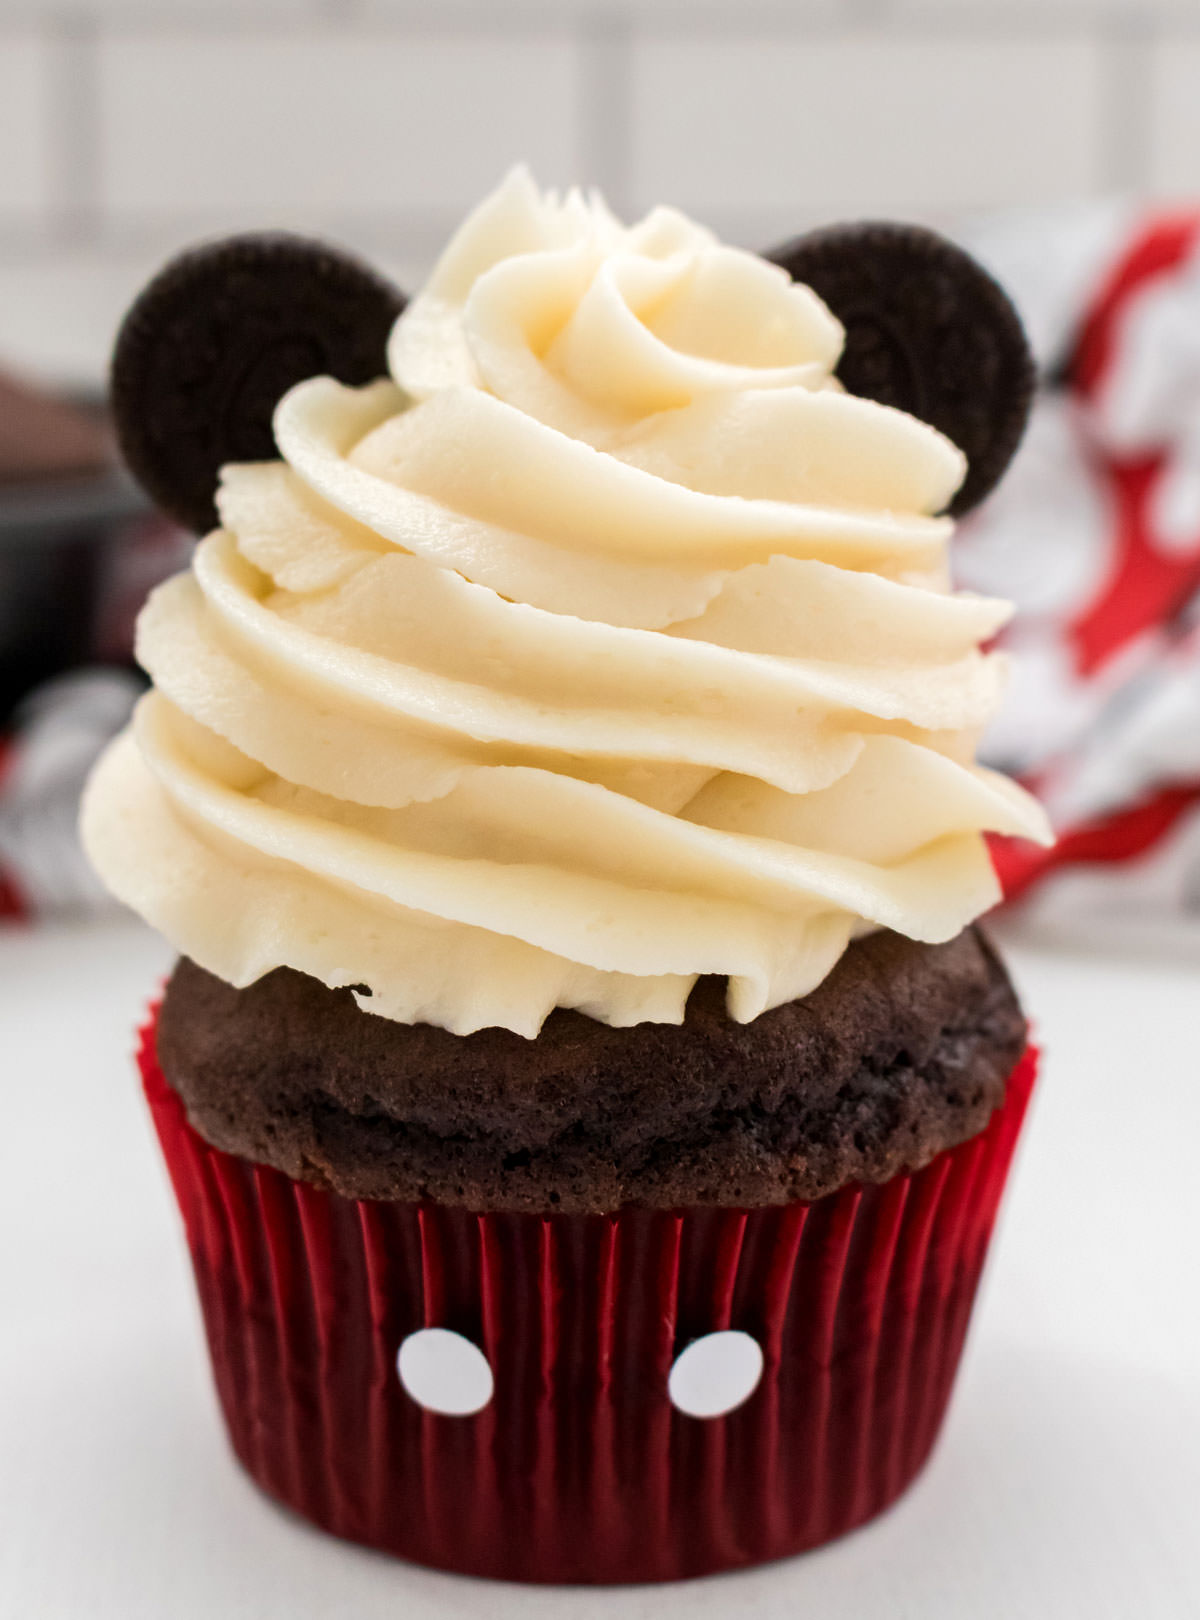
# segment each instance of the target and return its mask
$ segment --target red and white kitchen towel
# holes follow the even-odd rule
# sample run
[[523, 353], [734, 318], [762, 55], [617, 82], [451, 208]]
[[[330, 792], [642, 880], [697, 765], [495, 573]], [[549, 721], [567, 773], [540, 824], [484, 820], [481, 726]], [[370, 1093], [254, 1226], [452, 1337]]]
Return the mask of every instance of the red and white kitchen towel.
[[[1052, 851], [997, 839], [995, 856], [1009, 897], [1046, 922], [1096, 935], [1187, 919], [1200, 931], [1200, 209], [1152, 216], [1113, 212], [1067, 221], [1010, 227], [998, 269], [1014, 290], [1048, 371], [1022, 450], [997, 494], [962, 526], [955, 551], [960, 585], [1015, 600], [1019, 613], [1002, 640], [1013, 656], [1013, 679], [1003, 715], [982, 744], [985, 758], [1029, 783], [1045, 801], [1060, 837]], [[91, 760], [128, 714], [137, 686], [131, 674], [93, 668], [61, 678], [26, 703], [17, 733], [0, 744], [0, 917], [90, 909], [104, 902], [78, 848], [74, 827], [78, 796]]]
[[129, 670], [95, 665], [54, 678], [28, 697], [19, 709], [13, 734], [0, 740], [0, 918], [23, 918], [101, 910], [111, 903], [85, 859], [76, 831], [80, 795], [90, 768], [106, 742], [126, 723], [142, 684]]
[[1024, 445], [999, 492], [962, 528], [956, 553], [959, 583], [1014, 599], [1019, 613], [1002, 638], [1013, 657], [1013, 678], [1002, 717], [983, 743], [988, 760], [1024, 779], [1046, 803], [1060, 839], [1051, 851], [997, 839], [995, 855], [1008, 896], [1053, 926], [1105, 934], [1186, 919], [1200, 929], [1200, 209], [1126, 221], [1104, 267], [1075, 311], [1060, 313], [1059, 353], [1052, 378], [1039, 397]]

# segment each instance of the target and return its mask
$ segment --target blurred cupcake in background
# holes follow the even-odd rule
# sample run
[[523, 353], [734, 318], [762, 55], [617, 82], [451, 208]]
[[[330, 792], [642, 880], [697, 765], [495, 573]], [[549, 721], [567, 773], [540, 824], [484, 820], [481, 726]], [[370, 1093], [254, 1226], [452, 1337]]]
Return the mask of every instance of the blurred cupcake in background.
[[0, 372], [0, 918], [92, 909], [107, 903], [79, 848], [76, 827], [78, 800], [88, 770], [103, 745], [124, 724], [142, 684], [132, 664], [133, 622], [149, 588], [186, 561], [188, 538], [155, 510], [120, 467], [106, 412]]

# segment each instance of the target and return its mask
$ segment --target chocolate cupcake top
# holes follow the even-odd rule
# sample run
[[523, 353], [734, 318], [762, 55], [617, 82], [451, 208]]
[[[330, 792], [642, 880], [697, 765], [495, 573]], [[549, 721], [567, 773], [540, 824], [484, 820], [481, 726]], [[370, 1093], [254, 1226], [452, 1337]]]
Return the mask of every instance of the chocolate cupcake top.
[[170, 979], [158, 1022], [158, 1056], [193, 1125], [215, 1146], [355, 1198], [432, 1199], [473, 1208], [596, 1213], [634, 1203], [656, 1207], [741, 1206], [818, 1199], [850, 1181], [886, 1181], [983, 1129], [1026, 1042], [1026, 1024], [1002, 965], [979, 932], [970, 928], [945, 945], [928, 946], [883, 931], [854, 942], [814, 992], [741, 1025], [727, 1018], [721, 982], [703, 979], [692, 992], [682, 1024], [645, 1023], [620, 1031], [563, 1008], [550, 1014], [536, 1042], [497, 1028], [459, 1038], [433, 1026], [362, 1017], [348, 991], [330, 991], [291, 969], [279, 969], [240, 992], [184, 959]]
[[464, 1033], [494, 1025], [531, 1037], [557, 1005], [614, 1025], [680, 1022], [697, 976], [719, 976], [732, 1019], [745, 1022], [819, 985], [857, 933], [884, 926], [919, 940], [948, 940], [998, 897], [982, 831], [1045, 836], [1042, 814], [1013, 784], [972, 764], [973, 740], [998, 701], [1001, 661], [981, 650], [1008, 608], [947, 588], [948, 506], [966, 471], [964, 456], [941, 432], [894, 408], [847, 393], [836, 377], [844, 330], [823, 301], [784, 271], [662, 208], [627, 230], [595, 198], [543, 196], [519, 170], [468, 220], [390, 334], [387, 379], [357, 388], [321, 376], [291, 389], [274, 414], [278, 460], [226, 466], [216, 500], [222, 526], [199, 545], [192, 570], [156, 592], [140, 620], [139, 653], [157, 688], [97, 771], [84, 810], [87, 847], [112, 888], [221, 981], [244, 987], [280, 965], [303, 971], [386, 1018]]

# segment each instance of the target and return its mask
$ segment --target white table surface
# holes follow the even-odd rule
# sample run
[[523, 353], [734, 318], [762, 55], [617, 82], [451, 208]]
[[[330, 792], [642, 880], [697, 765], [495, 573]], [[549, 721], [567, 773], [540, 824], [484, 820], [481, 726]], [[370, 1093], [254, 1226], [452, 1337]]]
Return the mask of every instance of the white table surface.
[[426, 1572], [328, 1539], [270, 1506], [236, 1469], [220, 1431], [179, 1224], [132, 1076], [130, 1029], [168, 954], [147, 932], [129, 923], [0, 934], [0, 1300], [0, 1616], [34, 1620], [418, 1620], [447, 1617], [583, 1620], [754, 1615], [764, 1620], [1189, 1620], [1200, 1612], [1200, 968], [1169, 953], [1133, 960], [1015, 945], [1009, 955], [1050, 1057], [1013, 1181], [946, 1432], [924, 1477], [889, 1515], [838, 1545], [768, 1569], [672, 1587], [583, 1590], [504, 1587]]

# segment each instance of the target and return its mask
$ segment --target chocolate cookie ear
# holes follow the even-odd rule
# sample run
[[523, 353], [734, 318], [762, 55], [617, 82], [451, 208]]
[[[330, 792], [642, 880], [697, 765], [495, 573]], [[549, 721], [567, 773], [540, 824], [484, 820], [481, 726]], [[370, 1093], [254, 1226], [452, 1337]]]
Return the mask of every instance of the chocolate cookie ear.
[[219, 467], [228, 462], [270, 459], [276, 455], [271, 429], [274, 406], [291, 385], [314, 375], [328, 374], [347, 384], [364, 384], [386, 373], [386, 339], [406, 300], [395, 287], [353, 258], [318, 241], [281, 233], [236, 236], [194, 248], [170, 262], [147, 286], [127, 312], [117, 338], [111, 369], [111, 401], [119, 444], [130, 470], [161, 508], [199, 533], [218, 522], [214, 502]]
[[1035, 378], [1032, 358], [1018, 314], [1000, 286], [968, 253], [934, 232], [912, 225], [867, 222], [825, 228], [793, 240], [765, 255], [822, 297], [847, 330], [837, 374], [849, 392], [897, 407], [937, 427], [967, 455], [969, 473], [949, 508], [957, 516], [979, 503], [999, 481], [1020, 441], [1030, 409]]

